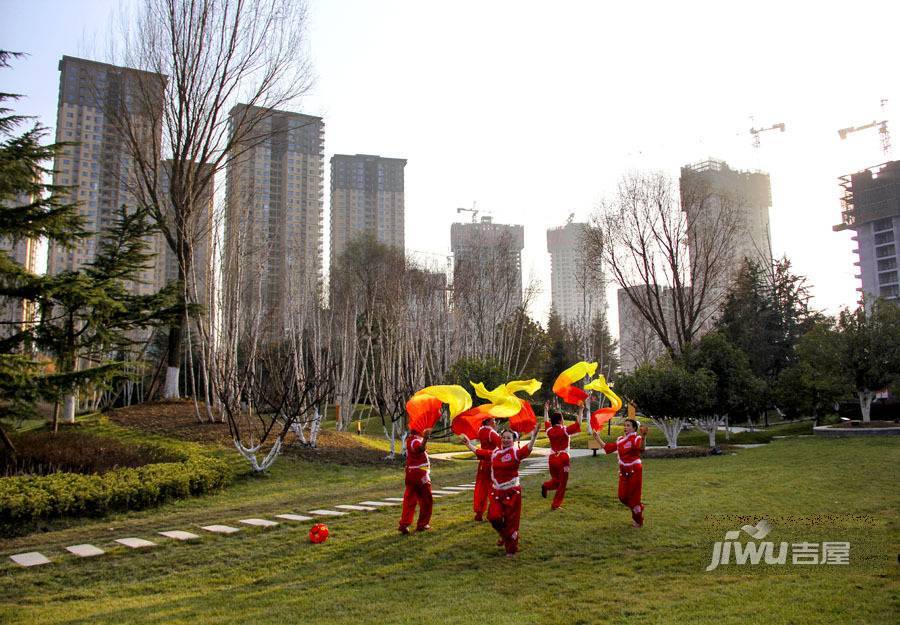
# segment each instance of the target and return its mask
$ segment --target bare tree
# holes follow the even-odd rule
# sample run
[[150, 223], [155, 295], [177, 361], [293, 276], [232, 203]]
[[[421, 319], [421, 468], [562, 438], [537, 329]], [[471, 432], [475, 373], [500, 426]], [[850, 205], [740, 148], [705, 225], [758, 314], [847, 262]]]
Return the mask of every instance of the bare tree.
[[613, 199], [603, 203], [594, 216], [586, 237], [589, 253], [598, 263], [602, 259], [612, 278], [624, 291], [626, 296], [659, 339], [666, 351], [675, 358], [706, 329], [724, 296], [728, 276], [734, 266], [733, 250], [738, 226], [735, 199], [715, 191], [698, 178], [682, 186], [680, 195], [672, 178], [658, 172], [637, 172], [624, 176]]
[[[308, 91], [312, 79], [305, 47], [305, 4], [300, 0], [143, 0], [133, 22], [123, 22], [123, 54], [111, 53], [113, 61], [145, 72], [129, 106], [110, 115], [134, 163], [127, 180], [138, 202], [155, 217], [167, 245], [177, 259], [179, 280], [184, 284], [194, 272], [194, 255], [198, 240], [209, 235], [204, 212], [217, 175], [244, 151], [267, 138], [257, 131], [266, 118], [255, 112], [285, 107]], [[177, 396], [187, 315], [169, 327], [165, 397]], [[161, 112], [147, 119], [129, 113], [132, 107]], [[185, 311], [194, 303], [190, 287], [183, 292]], [[157, 149], [147, 150], [147, 137], [160, 137]], [[236, 104], [240, 102], [247, 105], [231, 115]], [[165, 173], [159, 156], [169, 159]]]

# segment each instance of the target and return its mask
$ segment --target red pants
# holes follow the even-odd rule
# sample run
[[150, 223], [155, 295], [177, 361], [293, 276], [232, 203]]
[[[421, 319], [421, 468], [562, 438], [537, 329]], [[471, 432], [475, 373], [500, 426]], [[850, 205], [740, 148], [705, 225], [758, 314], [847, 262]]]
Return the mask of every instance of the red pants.
[[495, 490], [490, 494], [490, 502], [488, 510], [488, 519], [503, 541], [506, 553], [511, 554], [518, 552], [519, 529], [521, 513], [521, 487], [515, 487], [499, 491]]
[[549, 456], [549, 468], [551, 479], [543, 483], [544, 489], [548, 491], [556, 490], [550, 509], [556, 509], [561, 506], [565, 496], [570, 467], [570, 459], [568, 453], [554, 453]]
[[639, 525], [643, 525], [643, 511], [644, 507], [641, 501], [642, 481], [642, 465], [638, 464], [627, 467], [619, 467], [619, 475], [618, 496], [621, 503], [628, 507], [632, 514], [633, 521]]
[[416, 468], [407, 468], [405, 478], [405, 490], [403, 498], [401, 517], [399, 524], [401, 528], [405, 528], [412, 524], [416, 505], [419, 504], [419, 515], [417, 525], [417, 529], [423, 528], [429, 524], [432, 513], [433, 502], [430, 479], [428, 471]]
[[473, 503], [473, 509], [477, 517], [481, 518], [488, 506], [488, 500], [492, 486], [491, 471], [490, 460], [480, 460], [478, 466], [476, 476]]

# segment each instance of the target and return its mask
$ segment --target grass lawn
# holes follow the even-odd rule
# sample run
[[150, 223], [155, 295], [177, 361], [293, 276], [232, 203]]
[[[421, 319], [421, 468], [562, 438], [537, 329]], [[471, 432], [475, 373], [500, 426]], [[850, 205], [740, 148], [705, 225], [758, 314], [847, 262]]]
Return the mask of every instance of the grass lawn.
[[[397, 507], [327, 521], [332, 535], [324, 545], [311, 545], [305, 537], [310, 523], [259, 530], [248, 528], [233, 536], [204, 535], [193, 545], [153, 536], [162, 529], [196, 530], [199, 525], [315, 508], [402, 494], [402, 470], [396, 467], [350, 467], [281, 458], [268, 476], [239, 478], [223, 493], [175, 502], [153, 510], [57, 524], [48, 531], [0, 542], [0, 622], [53, 624], [154, 623], [160, 624], [377, 623], [505, 623], [747, 624], [892, 623], [900, 617], [898, 561], [900, 546], [900, 440], [821, 439], [810, 437], [778, 440], [769, 445], [716, 457], [645, 462], [646, 528], [630, 529], [630, 517], [615, 497], [616, 478], [613, 457], [584, 458], [574, 461], [565, 508], [552, 514], [539, 493], [540, 476], [525, 478], [521, 552], [516, 559], [503, 558], [490, 525], [472, 523], [468, 494], [437, 499], [431, 532], [403, 537], [396, 532]], [[794, 542], [850, 541], [850, 565], [788, 565], [724, 566], [706, 573], [714, 542], [723, 540], [725, 531], [767, 517], [774, 527], [766, 540]], [[473, 479], [473, 462], [439, 463], [432, 472], [435, 486], [456, 485]], [[36, 548], [56, 561], [30, 570], [17, 567], [5, 556]], [[110, 551], [105, 555], [83, 561], [65, 553], [64, 546], [88, 541]], [[142, 553], [114, 546], [113, 539], [128, 536], [159, 539], [158, 546]]]

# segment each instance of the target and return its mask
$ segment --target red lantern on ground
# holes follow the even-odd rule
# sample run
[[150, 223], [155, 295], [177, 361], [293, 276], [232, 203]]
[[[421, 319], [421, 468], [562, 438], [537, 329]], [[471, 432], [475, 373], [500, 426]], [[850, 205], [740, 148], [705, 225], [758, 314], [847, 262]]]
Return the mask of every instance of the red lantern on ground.
[[309, 539], [311, 543], [318, 544], [322, 543], [329, 537], [329, 531], [326, 525], [321, 523], [313, 525], [309, 532]]

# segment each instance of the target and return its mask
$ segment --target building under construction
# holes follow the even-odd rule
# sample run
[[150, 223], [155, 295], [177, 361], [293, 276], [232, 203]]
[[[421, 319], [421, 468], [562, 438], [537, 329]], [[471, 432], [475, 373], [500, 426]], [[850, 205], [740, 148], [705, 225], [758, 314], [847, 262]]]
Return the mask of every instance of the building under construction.
[[870, 301], [877, 296], [900, 303], [900, 284], [898, 280], [898, 263], [897, 240], [900, 236], [900, 161], [892, 161], [840, 177], [842, 189], [842, 222], [832, 228], [836, 231], [855, 230], [852, 239], [858, 244], [854, 251], [858, 257], [854, 264], [860, 268], [856, 276], [861, 281], [861, 286], [857, 288], [862, 297]]

